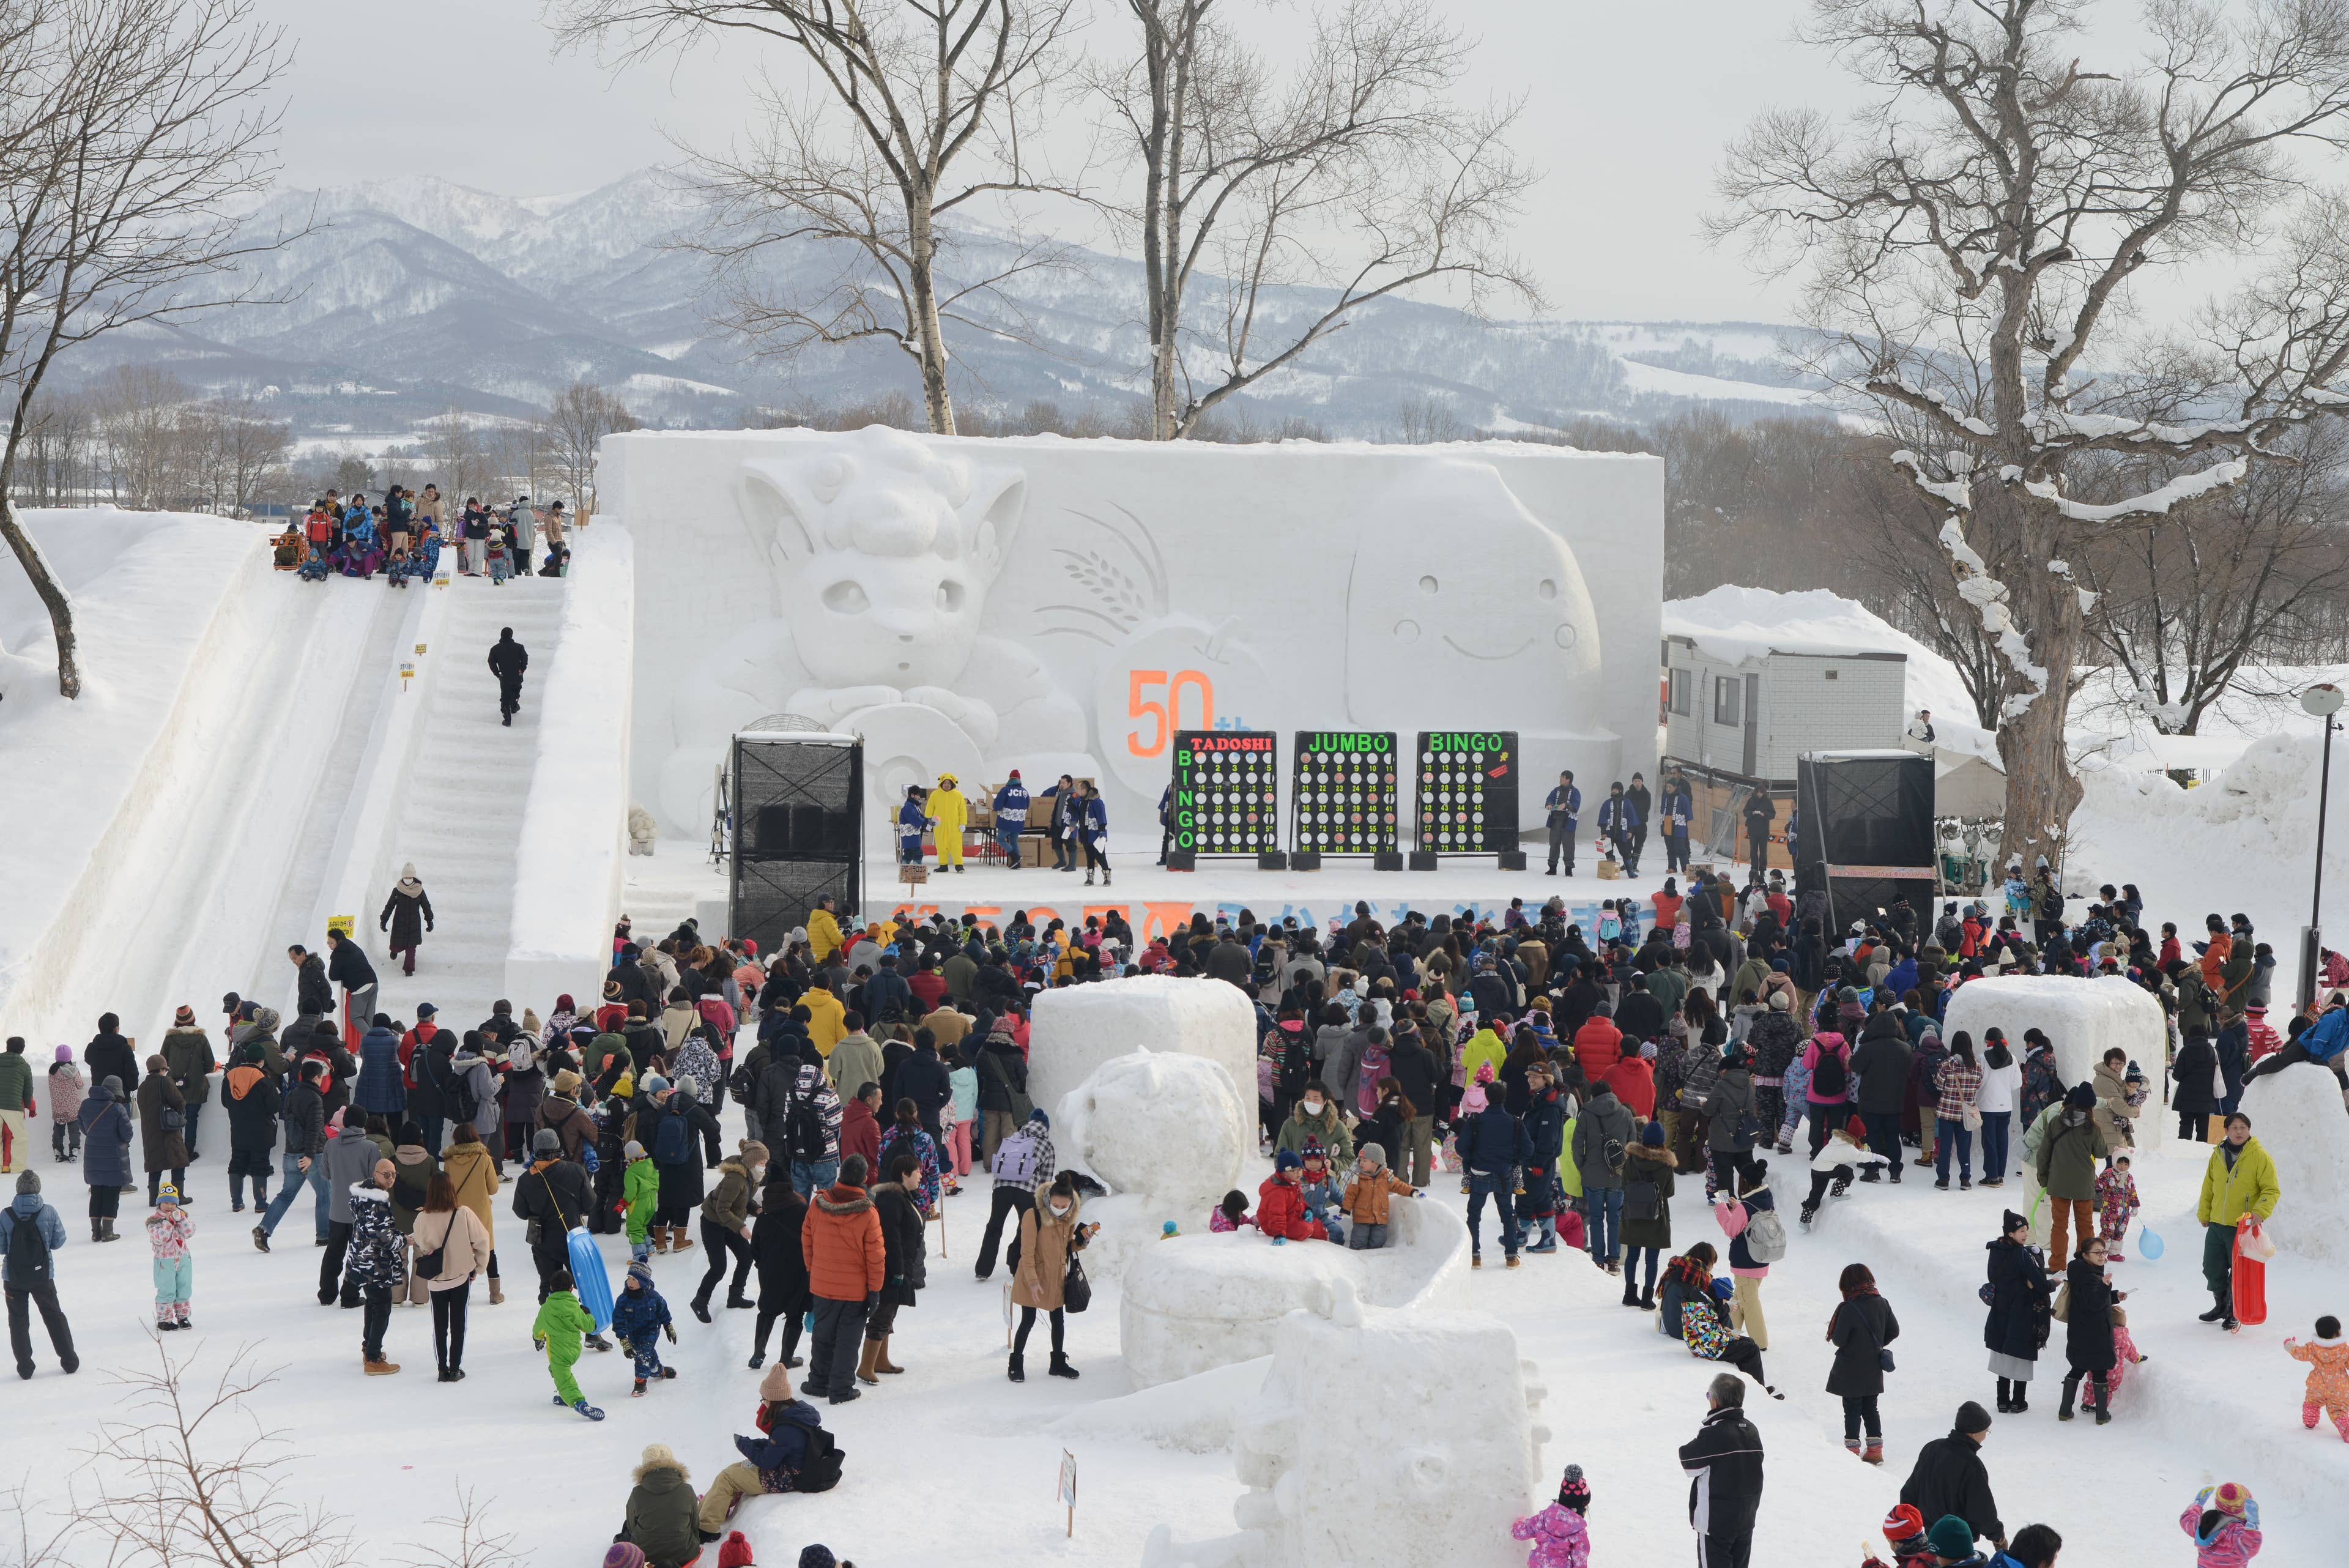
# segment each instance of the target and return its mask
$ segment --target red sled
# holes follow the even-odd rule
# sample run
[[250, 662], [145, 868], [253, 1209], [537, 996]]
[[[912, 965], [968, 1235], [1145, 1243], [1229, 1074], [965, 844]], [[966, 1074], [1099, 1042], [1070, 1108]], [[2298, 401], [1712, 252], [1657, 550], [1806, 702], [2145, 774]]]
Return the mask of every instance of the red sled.
[[2265, 1296], [2265, 1262], [2244, 1251], [2244, 1231], [2256, 1230], [2251, 1225], [2239, 1230], [2234, 1245], [2231, 1272], [2232, 1306], [2235, 1321], [2245, 1326], [2256, 1326], [2264, 1324], [2267, 1311]]

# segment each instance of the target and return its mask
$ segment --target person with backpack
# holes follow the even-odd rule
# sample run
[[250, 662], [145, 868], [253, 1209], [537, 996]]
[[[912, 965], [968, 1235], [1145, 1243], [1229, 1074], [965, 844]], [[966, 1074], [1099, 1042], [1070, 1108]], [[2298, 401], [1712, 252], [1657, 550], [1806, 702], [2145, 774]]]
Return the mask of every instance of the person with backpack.
[[1580, 1179], [1587, 1220], [1586, 1243], [1593, 1263], [1610, 1274], [1619, 1272], [1620, 1229], [1625, 1207], [1624, 1175], [1634, 1134], [1630, 1114], [1606, 1082], [1599, 1081], [1574, 1124], [1568, 1152]]
[[991, 1277], [1006, 1219], [1012, 1216], [1015, 1229], [1011, 1262], [1016, 1268], [1018, 1220], [1034, 1208], [1035, 1193], [1050, 1184], [1056, 1175], [1056, 1151], [1050, 1137], [1049, 1115], [1040, 1107], [1032, 1110], [1024, 1127], [1002, 1141], [989, 1168], [993, 1181], [990, 1212], [976, 1262], [975, 1277], [982, 1281]]
[[1766, 1162], [1754, 1161], [1733, 1196], [1729, 1188], [1715, 1195], [1713, 1214], [1730, 1242], [1729, 1261], [1734, 1285], [1729, 1317], [1730, 1327], [1752, 1339], [1758, 1350], [1768, 1350], [1767, 1332], [1759, 1293], [1772, 1263], [1785, 1257], [1787, 1243], [1782, 1222], [1775, 1211], [1775, 1198], [1766, 1181]]
[[1706, 1145], [1714, 1190], [1732, 1189], [1739, 1179], [1750, 1181], [1763, 1165], [1754, 1158], [1754, 1147], [1762, 1135], [1748, 1056], [1743, 1046], [1731, 1045], [1697, 1107], [1706, 1120]]
[[42, 1199], [39, 1175], [28, 1169], [18, 1176], [13, 1199], [0, 1214], [0, 1288], [4, 1288], [11, 1345], [20, 1378], [30, 1380], [36, 1371], [29, 1329], [29, 1312], [36, 1305], [61, 1369], [70, 1376], [80, 1366], [69, 1325], [56, 1292], [54, 1252], [67, 1243], [66, 1231], [57, 1211]]
[[[760, 1436], [736, 1435], [735, 1447], [744, 1458], [721, 1469], [702, 1496], [696, 1523], [703, 1541], [716, 1541], [741, 1499], [756, 1495], [828, 1491], [839, 1482], [843, 1455], [832, 1435], [822, 1427], [820, 1414], [812, 1404], [795, 1396], [787, 1365], [780, 1364], [767, 1372], [761, 1384], [756, 1423]], [[730, 1540], [743, 1539], [738, 1531]]]
[[1841, 1107], [1848, 1102], [1850, 1051], [1844, 1035], [1831, 1029], [1816, 1030], [1800, 1058], [1808, 1080], [1804, 1095], [1809, 1124], [1808, 1154], [1815, 1158], [1826, 1143], [1830, 1128], [1844, 1119]]

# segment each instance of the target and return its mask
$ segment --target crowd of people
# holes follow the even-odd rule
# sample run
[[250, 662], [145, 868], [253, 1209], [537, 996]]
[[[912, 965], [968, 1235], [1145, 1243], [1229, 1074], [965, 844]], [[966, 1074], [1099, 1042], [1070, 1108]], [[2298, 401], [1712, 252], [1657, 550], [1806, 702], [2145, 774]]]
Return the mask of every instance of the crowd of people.
[[566, 575], [570, 555], [564, 504], [555, 499], [541, 513], [525, 494], [502, 507], [472, 495], [453, 509], [430, 483], [419, 493], [394, 483], [373, 505], [357, 490], [346, 496], [331, 489], [314, 500], [305, 514], [273, 540], [274, 566], [313, 582], [339, 575], [370, 581], [379, 571], [392, 587], [405, 587], [412, 579], [434, 580], [444, 545], [456, 552], [455, 575], [485, 576], [497, 585], [532, 571], [534, 550], [543, 542], [546, 555], [535, 569], [542, 577]]
[[[262, 1252], [306, 1191], [319, 1261], [316, 1301], [357, 1312], [363, 1371], [388, 1376], [396, 1304], [428, 1305], [437, 1377], [461, 1381], [473, 1288], [503, 1303], [498, 1223], [527, 1251], [553, 1405], [599, 1420], [577, 1369], [616, 1349], [632, 1397], [658, 1396], [683, 1317], [750, 1310], [762, 1395], [735, 1462], [697, 1497], [667, 1449], [647, 1450], [617, 1558], [678, 1568], [722, 1535], [740, 1498], [830, 1487], [841, 1470], [819, 1410], [883, 1388], [926, 1283], [926, 1223], [978, 1172], [990, 1179], [978, 1277], [1007, 1262], [1019, 1316], [1006, 1376], [1022, 1383], [1030, 1331], [1049, 1323], [1050, 1376], [1074, 1379], [1066, 1318], [1085, 1309], [1088, 1178], [1057, 1165], [1049, 1115], [1027, 1095], [1028, 1012], [1038, 992], [1129, 973], [1190, 975], [1239, 988], [1257, 1011], [1262, 1132], [1273, 1176], [1204, 1217], [1208, 1229], [1373, 1249], [1440, 1175], [1462, 1179], [1473, 1262], [1579, 1251], [1690, 1355], [1736, 1369], [1713, 1381], [1703, 1429], [1682, 1453], [1706, 1562], [1745, 1562], [1763, 1470], [1744, 1388], [1770, 1395], [1765, 1282], [1793, 1244], [1768, 1178], [1771, 1158], [1808, 1162], [1798, 1233], [1857, 1189], [1930, 1168], [1938, 1189], [2023, 1186], [1986, 1243], [1984, 1343], [2000, 1417], [2027, 1415], [2029, 1384], [2062, 1324], [2062, 1418], [2104, 1421], [2137, 1351], [2111, 1272], [2137, 1204], [2127, 1156], [2151, 1080], [2124, 1052], [2069, 1084], [2045, 1033], [1942, 1033], [1951, 996], [1991, 973], [2120, 974], [2147, 988], [2172, 1022], [2163, 1074], [2185, 1137], [2221, 1117], [2200, 1199], [2212, 1324], [2234, 1327], [2233, 1262], [2285, 1195], [2237, 1102], [2243, 1079], [2286, 1058], [2339, 1066], [2349, 1011], [2265, 1026], [2267, 952], [2242, 922], [2212, 916], [2193, 960], [2144, 925], [2132, 893], [2108, 888], [2075, 923], [2058, 900], [2022, 917], [1950, 904], [1929, 928], [1901, 904], [1829, 940], [1816, 895], [1697, 871], [1585, 932], [1559, 902], [1380, 922], [1365, 903], [1330, 928], [1199, 914], [1142, 942], [1114, 909], [1082, 919], [849, 919], [826, 898], [778, 953], [683, 926], [657, 941], [621, 923], [597, 997], [556, 996], [545, 1018], [502, 1001], [471, 1028], [380, 1012], [366, 955], [338, 932], [324, 956], [295, 949], [296, 1016], [231, 993], [212, 1033], [185, 1006], [143, 1063], [111, 1013], [80, 1053], [60, 1045], [46, 1079], [53, 1151], [84, 1176], [92, 1242], [115, 1241], [119, 1199], [146, 1176], [159, 1331], [191, 1323], [199, 1129], [218, 1103], [230, 1204]], [[1971, 1400], [1901, 1487], [1898, 1561], [2042, 1568], [2061, 1544], [2044, 1524], [2007, 1534], [1979, 1458], [1993, 1417]], [[1878, 1465], [1899, 1322], [1865, 1264], [1851, 1263], [1826, 1332], [1850, 1453]], [[78, 1366], [53, 1276], [65, 1227], [28, 1170], [0, 1224], [17, 1368], [35, 1374], [27, 1309], [37, 1306], [65, 1371]], [[2290, 1353], [2311, 1364], [2305, 1420], [2349, 1430], [2349, 1352], [2330, 1317]], [[2189, 1510], [2189, 1534], [2256, 1545], [2256, 1511], [2236, 1485]], [[409, 870], [379, 922], [411, 965], [430, 906]], [[21, 1039], [0, 1055], [0, 1105], [34, 1113], [41, 1097]], [[672, 1310], [653, 1261], [699, 1251], [704, 1267], [683, 1315]], [[1538, 1556], [1577, 1528], [1548, 1509], [1524, 1528]], [[622, 1237], [630, 1261], [611, 1300], [595, 1236]], [[1705, 1238], [1674, 1237], [1671, 1210], [1702, 1197]], [[1579, 1516], [1588, 1484], [1571, 1473], [1557, 1507]]]

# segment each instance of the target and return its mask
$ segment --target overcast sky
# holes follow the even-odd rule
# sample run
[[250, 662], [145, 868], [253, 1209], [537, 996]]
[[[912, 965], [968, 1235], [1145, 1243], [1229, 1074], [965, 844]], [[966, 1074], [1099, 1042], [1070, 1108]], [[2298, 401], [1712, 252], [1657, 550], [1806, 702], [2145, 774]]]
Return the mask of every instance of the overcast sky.
[[[1795, 0], [1445, 0], [1461, 26], [1481, 38], [1469, 91], [1527, 100], [1520, 146], [1547, 171], [1518, 230], [1558, 318], [1783, 319], [1787, 291], [1754, 277], [1736, 253], [1707, 251], [1698, 230], [1723, 141], [1756, 111], [1774, 103], [1838, 103], [1843, 88], [1820, 59], [1791, 43]], [[287, 180], [306, 186], [409, 174], [432, 174], [503, 194], [537, 195], [584, 190], [672, 154], [665, 132], [692, 143], [720, 144], [749, 119], [744, 85], [756, 61], [708, 51], [664, 68], [637, 67], [616, 73], [587, 58], [554, 56], [534, 0], [256, 0], [263, 14], [288, 28], [300, 51], [290, 82], [284, 154]], [[1304, 5], [1230, 0], [1233, 16], [1266, 16], [1265, 36], [1276, 44], [1294, 39]], [[1103, 52], [1123, 41], [1114, 8], [1102, 5], [1086, 41]]]

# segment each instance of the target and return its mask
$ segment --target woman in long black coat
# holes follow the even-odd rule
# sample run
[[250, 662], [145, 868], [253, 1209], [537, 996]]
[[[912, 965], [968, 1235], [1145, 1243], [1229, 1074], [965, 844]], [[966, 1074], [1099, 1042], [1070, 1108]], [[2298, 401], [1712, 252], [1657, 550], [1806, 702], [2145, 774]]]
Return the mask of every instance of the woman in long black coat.
[[429, 899], [412, 863], [403, 864], [400, 875], [379, 915], [379, 929], [388, 933], [387, 952], [404, 959], [403, 973], [413, 975], [417, 952], [423, 934], [434, 925], [434, 915]]
[[2002, 1217], [2005, 1233], [1988, 1244], [1987, 1279], [1992, 1296], [1984, 1334], [1991, 1369], [1999, 1378], [1998, 1407], [2002, 1414], [2027, 1411], [2027, 1386], [2033, 1374], [2052, 1293], [2038, 1251], [2028, 1243], [2028, 1221], [2011, 1210]]
[[885, 1280], [876, 1306], [868, 1320], [859, 1378], [869, 1384], [877, 1383], [877, 1374], [895, 1374], [905, 1370], [889, 1360], [888, 1349], [900, 1308], [915, 1306], [918, 1291], [926, 1284], [925, 1224], [916, 1190], [922, 1179], [917, 1158], [910, 1145], [892, 1147], [886, 1160], [887, 1179], [874, 1184], [870, 1190], [881, 1224], [885, 1251]]
[[753, 1222], [751, 1243], [759, 1286], [754, 1350], [748, 1365], [755, 1371], [764, 1364], [771, 1328], [780, 1319], [784, 1324], [781, 1355], [784, 1366], [797, 1368], [802, 1360], [796, 1353], [812, 1295], [802, 1235], [808, 1204], [791, 1186], [787, 1160], [771, 1160], [759, 1213]]
[[2073, 1418], [2075, 1397], [2085, 1378], [2092, 1394], [2087, 1405], [2100, 1425], [2109, 1423], [2109, 1378], [2116, 1361], [2111, 1315], [2114, 1304], [2126, 1293], [2115, 1291], [2104, 1274], [2108, 1254], [2108, 1244], [2100, 1237], [2091, 1240], [2071, 1262], [2064, 1274], [2067, 1298], [2065, 1354], [2069, 1369], [2064, 1379], [2059, 1420]]
[[185, 1097], [170, 1077], [165, 1059], [159, 1054], [147, 1058], [147, 1076], [141, 1081], [136, 1094], [143, 1161], [147, 1174], [149, 1205], [153, 1206], [158, 1199], [160, 1183], [167, 1171], [183, 1203], [187, 1199], [185, 1172], [189, 1154], [180, 1127], [166, 1126], [167, 1115], [184, 1119]]
[[1845, 1447], [1873, 1465], [1883, 1462], [1883, 1440], [1878, 1401], [1885, 1387], [1887, 1347], [1900, 1334], [1896, 1316], [1878, 1290], [1872, 1272], [1864, 1264], [1853, 1263], [1843, 1270], [1838, 1282], [1842, 1298], [1830, 1318], [1826, 1337], [1837, 1347], [1826, 1390], [1843, 1400]]

